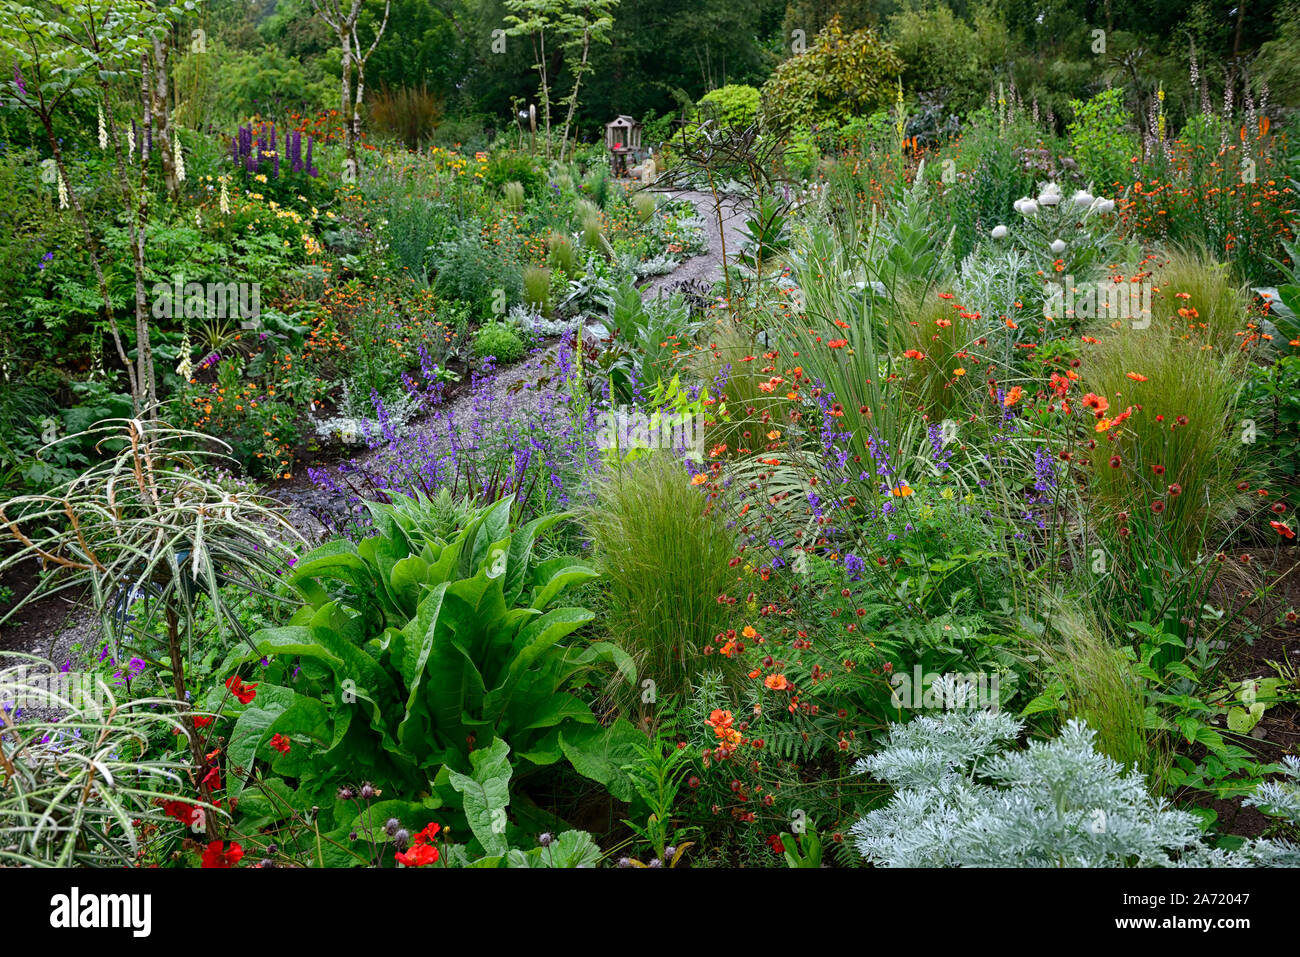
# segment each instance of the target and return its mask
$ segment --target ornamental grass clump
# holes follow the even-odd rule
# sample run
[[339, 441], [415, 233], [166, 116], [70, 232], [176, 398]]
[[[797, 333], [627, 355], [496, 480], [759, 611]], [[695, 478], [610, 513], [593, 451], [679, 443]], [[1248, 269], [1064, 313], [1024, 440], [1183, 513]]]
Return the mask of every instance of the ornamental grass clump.
[[638, 690], [650, 679], [657, 697], [687, 692], [703, 669], [717, 666], [718, 658], [704, 655], [704, 648], [727, 628], [730, 607], [718, 600], [735, 581], [729, 562], [736, 555], [732, 533], [671, 452], [657, 452], [620, 465], [596, 483], [595, 503], [581, 511], [581, 522], [591, 542], [596, 566], [608, 585], [608, 600], [603, 619], [614, 639], [631, 656], [636, 668]]
[[167, 820], [166, 804], [185, 788], [185, 764], [157, 757], [149, 737], [185, 733], [185, 724], [166, 698], [121, 699], [110, 682], [98, 674], [63, 672], [47, 661], [25, 655], [11, 655], [13, 663], [0, 670], [0, 866], [31, 867], [134, 867], [143, 851], [140, 837], [146, 823], [156, 824]]
[[1207, 348], [1200, 339], [1187, 339], [1155, 320], [1148, 329], [1119, 328], [1097, 341], [1084, 356], [1082, 408], [1085, 433], [1080, 435], [1091, 488], [1094, 515], [1117, 535], [1142, 544], [1157, 536], [1172, 555], [1186, 561], [1195, 557], [1208, 539], [1218, 539], [1250, 498], [1238, 490], [1247, 447], [1236, 411], [1243, 367], [1240, 353]]
[[1203, 248], [1189, 247], [1173, 251], [1165, 262], [1156, 268], [1152, 276], [1154, 287], [1152, 297], [1153, 322], [1168, 322], [1179, 335], [1223, 352], [1239, 351], [1245, 346], [1250, 301], [1243, 286], [1233, 278], [1231, 265], [1218, 261]]

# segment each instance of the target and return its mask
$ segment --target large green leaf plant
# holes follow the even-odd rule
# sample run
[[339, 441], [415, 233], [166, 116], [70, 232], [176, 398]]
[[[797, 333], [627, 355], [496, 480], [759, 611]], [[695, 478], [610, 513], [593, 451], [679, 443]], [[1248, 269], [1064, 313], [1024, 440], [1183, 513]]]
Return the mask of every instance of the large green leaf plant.
[[[340, 788], [369, 784], [382, 796], [382, 813], [402, 819], [438, 816], [478, 835], [486, 834], [478, 818], [506, 820], [505, 806], [482, 808], [484, 796], [465, 786], [477, 774], [484, 748], [508, 757], [514, 779], [565, 759], [616, 794], [630, 797], [630, 786], [611, 753], [631, 752], [640, 733], [622, 719], [606, 729], [575, 690], [575, 678], [601, 663], [613, 665], [632, 681], [631, 661], [616, 647], [572, 637], [594, 614], [586, 609], [555, 604], [565, 589], [596, 577], [597, 573], [566, 555], [538, 561], [534, 548], [539, 535], [566, 517], [555, 513], [512, 529], [510, 498], [481, 509], [448, 510], [435, 500], [394, 497], [391, 503], [369, 505], [376, 533], [357, 544], [343, 538], [304, 555], [287, 581], [304, 602], [286, 625], [259, 630], [227, 663], [228, 673], [259, 659], [264, 663], [252, 701], [232, 704], [218, 687], [209, 706], [236, 718], [227, 749], [227, 794], [236, 800], [240, 832], [272, 829], [289, 818], [309, 823], [340, 851], [377, 808], [359, 813], [357, 802], [337, 796]], [[505, 844], [490, 837], [481, 850], [500, 853]]]

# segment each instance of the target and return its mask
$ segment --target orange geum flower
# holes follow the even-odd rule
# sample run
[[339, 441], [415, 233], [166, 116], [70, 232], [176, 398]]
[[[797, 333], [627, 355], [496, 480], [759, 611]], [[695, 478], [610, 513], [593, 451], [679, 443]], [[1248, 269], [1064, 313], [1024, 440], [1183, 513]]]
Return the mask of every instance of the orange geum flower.
[[1143, 382], [1148, 381], [1147, 377], [1138, 373], [1133, 372], [1129, 372], [1125, 374], [1130, 379], [1137, 382]]
[[790, 685], [784, 674], [768, 675], [764, 680], [765, 686], [772, 690], [788, 690]]
[[1109, 409], [1109, 403], [1107, 399], [1090, 392], [1084, 395], [1082, 401], [1084, 406], [1094, 411], [1099, 417]]
[[734, 720], [732, 713], [728, 710], [715, 709], [711, 712], [710, 716], [705, 722], [716, 729], [721, 728], [730, 727]]

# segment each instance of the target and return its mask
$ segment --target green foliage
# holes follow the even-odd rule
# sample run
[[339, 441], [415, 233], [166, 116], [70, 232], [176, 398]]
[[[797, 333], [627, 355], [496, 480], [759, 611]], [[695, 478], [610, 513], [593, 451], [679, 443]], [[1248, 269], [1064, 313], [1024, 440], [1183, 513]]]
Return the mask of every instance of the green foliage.
[[1243, 414], [1255, 421], [1257, 427], [1256, 440], [1249, 450], [1257, 466], [1272, 473], [1282, 485], [1293, 488], [1300, 486], [1300, 355], [1281, 355], [1272, 363], [1250, 365], [1242, 396]]
[[963, 114], [982, 106], [993, 77], [993, 68], [1001, 64], [1010, 39], [1005, 24], [987, 8], [977, 8], [973, 24], [961, 18], [947, 4], [909, 6], [892, 15], [886, 23], [885, 33], [902, 65], [902, 79], [905, 90], [911, 93], [928, 93], [940, 96], [946, 109]]
[[821, 29], [808, 50], [783, 62], [762, 87], [762, 114], [766, 122], [780, 128], [828, 122], [841, 123], [853, 116], [866, 113], [892, 100], [895, 82], [902, 69], [902, 64], [889, 46], [881, 42], [872, 29], [861, 29], [846, 34], [836, 16]]
[[760, 103], [760, 92], [757, 88], [743, 84], [729, 84], [707, 92], [698, 102], [698, 106], [703, 114], [714, 116], [725, 125], [735, 127], [746, 127], [755, 121]]
[[453, 225], [445, 208], [422, 197], [394, 197], [389, 202], [387, 213], [388, 226], [387, 237], [390, 251], [396, 265], [414, 280], [427, 284], [430, 278], [430, 250], [449, 239]]
[[511, 183], [517, 183], [523, 187], [524, 194], [531, 197], [536, 196], [545, 187], [547, 180], [547, 173], [545, 168], [537, 158], [525, 153], [502, 151], [494, 154], [488, 164], [483, 176], [483, 181], [487, 186], [501, 188]]
[[[230, 760], [246, 772], [261, 757], [274, 778], [260, 782], [259, 790], [284, 791], [275, 779], [296, 780], [290, 805], [335, 807], [333, 792], [340, 784], [368, 780], [403, 797], [434, 793], [427, 806], [461, 806], [484, 850], [501, 850], [493, 815], [504, 814], [502, 777], [558, 762], [584, 742], [593, 746], [605, 737], [588, 705], [570, 691], [575, 678], [602, 660], [629, 672], [627, 659], [611, 646], [565, 641], [594, 616], [583, 608], [551, 606], [565, 589], [595, 577], [596, 572], [564, 556], [537, 560], [536, 538], [565, 517], [549, 515], [512, 530], [509, 498], [481, 510], [448, 510], [446, 502], [394, 497], [391, 505], [371, 504], [376, 533], [357, 545], [338, 539], [302, 557], [289, 581], [305, 603], [285, 626], [260, 630], [250, 639], [255, 651], [232, 656], [227, 668], [257, 657], [271, 658], [254, 705], [233, 709], [238, 718], [229, 744]], [[245, 791], [249, 815], [283, 816]], [[296, 741], [293, 750], [281, 756], [267, 744], [276, 732]], [[333, 824], [346, 828], [345, 814], [336, 808]], [[231, 796], [245, 789], [232, 778]]]
[[1122, 188], [1128, 181], [1129, 160], [1138, 153], [1136, 140], [1131, 130], [1132, 121], [1124, 102], [1124, 89], [1110, 88], [1097, 94], [1087, 101], [1071, 100], [1071, 106], [1076, 118], [1067, 126], [1075, 158], [1091, 182], [1099, 189], [1109, 189], [1118, 185]]
[[[632, 354], [628, 367], [638, 386], [645, 387], [670, 378], [672, 360], [679, 343], [689, 338], [692, 326], [687, 306], [679, 294], [645, 300], [631, 277], [625, 277], [608, 291], [601, 302], [607, 312], [609, 327], [619, 343], [630, 349]], [[622, 397], [629, 398], [634, 390], [630, 377], [626, 374], [615, 377], [614, 387]]]
[[694, 828], [681, 829], [674, 825], [675, 805], [694, 757], [689, 751], [657, 736], [653, 741], [639, 743], [635, 762], [625, 767], [637, 795], [633, 802], [634, 818], [623, 822], [648, 846], [656, 858], [662, 861], [674, 856], [667, 851], [679, 845]]
[[550, 307], [551, 270], [545, 267], [529, 265], [524, 267], [522, 277], [525, 304], [536, 309], [543, 315], [548, 315]]
[[492, 315], [502, 293], [505, 298], [504, 306], [519, 301], [522, 291], [521, 275], [517, 265], [498, 251], [486, 248], [474, 229], [468, 224], [462, 223], [457, 238], [439, 244], [433, 258], [436, 289], [443, 295], [459, 299], [470, 305], [481, 318]]
[[[1230, 526], [1247, 499], [1235, 488], [1242, 478], [1238, 468], [1249, 447], [1242, 442], [1237, 407], [1243, 365], [1241, 354], [1211, 349], [1202, 334], [1186, 338], [1156, 317], [1149, 328], [1112, 330], [1096, 346], [1083, 370], [1086, 391], [1109, 398], [1111, 418], [1131, 406], [1135, 409], [1113, 441], [1095, 434], [1084, 437], [1099, 442], [1087, 459], [1093, 506], [1102, 528], [1114, 528], [1118, 513], [1129, 514], [1130, 548], [1159, 546], [1184, 563], [1196, 557], [1209, 537], [1215, 539]], [[1144, 376], [1146, 381], [1133, 381], [1128, 373]]]
[[526, 348], [522, 339], [512, 326], [501, 322], [494, 322], [482, 326], [474, 336], [474, 354], [480, 358], [495, 356], [498, 365], [516, 362], [525, 354]]

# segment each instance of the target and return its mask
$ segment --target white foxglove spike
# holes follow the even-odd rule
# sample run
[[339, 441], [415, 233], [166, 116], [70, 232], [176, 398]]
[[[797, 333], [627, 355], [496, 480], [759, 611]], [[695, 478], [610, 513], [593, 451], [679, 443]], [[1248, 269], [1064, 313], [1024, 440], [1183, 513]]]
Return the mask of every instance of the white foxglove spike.
[[173, 131], [173, 152], [176, 175], [179, 182], [184, 182], [186, 178], [186, 173], [183, 154], [178, 134]]

